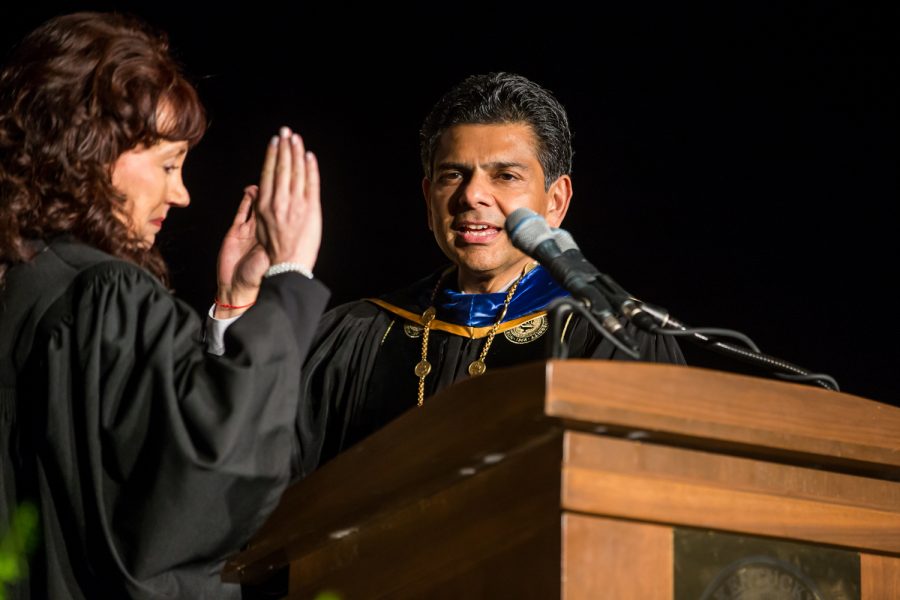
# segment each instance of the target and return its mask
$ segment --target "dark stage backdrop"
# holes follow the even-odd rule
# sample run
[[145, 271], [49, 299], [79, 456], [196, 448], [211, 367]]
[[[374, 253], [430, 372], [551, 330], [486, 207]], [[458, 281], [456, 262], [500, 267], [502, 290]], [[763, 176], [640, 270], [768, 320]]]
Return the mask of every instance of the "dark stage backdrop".
[[[356, 8], [335, 3], [329, 8], [293, 3], [289, 9], [263, 3], [213, 4], [207, 13], [187, 2], [119, 5], [114, 7], [143, 17], [170, 34], [171, 43], [197, 85], [212, 117], [208, 136], [190, 155], [185, 172], [193, 206], [170, 216], [159, 242], [170, 263], [178, 293], [202, 311], [214, 297], [214, 258], [244, 186], [256, 180], [266, 140], [284, 123], [300, 131], [321, 160], [324, 188], [325, 236], [316, 274], [333, 289], [335, 303], [380, 294], [426, 274], [444, 263], [426, 227], [420, 184], [417, 132], [422, 119], [441, 92], [468, 74], [497, 70], [517, 71], [552, 89], [568, 108], [575, 137], [574, 199], [566, 223], [588, 257], [637, 296], [666, 307], [687, 324], [737, 328], [754, 338], [767, 352], [836, 377], [845, 391], [900, 404], [895, 281], [897, 277], [897, 92], [896, 11], [794, 3], [791, 8], [754, 2], [740, 8], [635, 5], [635, 9], [579, 8], [551, 2], [541, 15], [510, 2], [499, 6], [438, 3], [401, 13], [398, 3]], [[3, 51], [47, 17], [81, 8], [111, 9], [112, 4], [48, 5], [32, 8], [10, 2], [2, 10]], [[733, 365], [694, 351], [688, 357], [697, 364], [729, 368]]]

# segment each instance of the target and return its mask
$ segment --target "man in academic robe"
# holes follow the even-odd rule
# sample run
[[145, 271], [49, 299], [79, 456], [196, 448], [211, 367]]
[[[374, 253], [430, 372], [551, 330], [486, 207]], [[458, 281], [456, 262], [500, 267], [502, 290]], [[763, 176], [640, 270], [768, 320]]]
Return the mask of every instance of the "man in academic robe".
[[[400, 291], [335, 307], [324, 317], [304, 370], [304, 390], [298, 418], [294, 474], [303, 476], [409, 409], [428, 406], [428, 397], [455, 382], [491, 370], [546, 358], [546, 336], [559, 336], [567, 343], [570, 356], [609, 359], [629, 358], [579, 317], [567, 318], [555, 332], [550, 325], [546, 309], [551, 300], [570, 295], [543, 268], [513, 246], [503, 227], [507, 216], [522, 206], [544, 217], [551, 227], [561, 226], [573, 192], [571, 135], [565, 110], [551, 93], [522, 76], [504, 73], [471, 76], [449, 91], [433, 108], [420, 131], [423, 185], [429, 227], [451, 264]], [[684, 363], [675, 341], [628, 327], [645, 361]]]

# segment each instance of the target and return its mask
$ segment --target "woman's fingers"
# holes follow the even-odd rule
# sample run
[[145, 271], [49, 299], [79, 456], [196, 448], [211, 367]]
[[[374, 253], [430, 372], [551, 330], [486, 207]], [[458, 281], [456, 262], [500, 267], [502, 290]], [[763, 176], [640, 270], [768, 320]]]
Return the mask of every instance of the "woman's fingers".
[[306, 174], [306, 198], [311, 201], [318, 205], [320, 198], [320, 176], [317, 158], [313, 152], [305, 152]]
[[322, 213], [320, 197], [320, 173], [317, 159], [313, 152], [306, 152], [304, 157], [306, 166], [306, 184], [305, 188], [306, 208], [303, 226], [303, 245], [302, 254], [304, 263], [311, 271], [315, 264], [322, 237]]
[[272, 262], [299, 262], [310, 267], [314, 264], [321, 238], [320, 176], [316, 159], [312, 153], [306, 151], [303, 139], [284, 126], [267, 150], [257, 199], [255, 205], [256, 236]]
[[273, 198], [272, 196], [273, 208], [276, 215], [280, 215], [290, 203], [291, 183], [292, 176], [291, 167], [292, 162], [291, 157], [293, 152], [291, 139], [293, 134], [290, 129], [286, 127], [282, 127], [279, 132], [279, 137], [277, 157], [275, 168]]
[[317, 158], [313, 152], [306, 152], [304, 158], [306, 166], [306, 182], [304, 195], [306, 199], [307, 220], [311, 222], [314, 229], [318, 229], [317, 235], [321, 236], [321, 223], [320, 180], [320, 173]]
[[279, 142], [279, 136], [273, 136], [270, 140], [266, 150], [262, 172], [261, 171], [257, 206], [261, 209], [270, 205], [274, 186], [275, 169]]
[[252, 205], [258, 193], [258, 187], [254, 185], [250, 185], [245, 188], [243, 196], [233, 221], [233, 227], [237, 227], [246, 223], [252, 220], [253, 216]]
[[307, 174], [306, 170], [305, 157], [306, 153], [304, 143], [301, 137], [297, 134], [293, 134], [291, 138], [292, 154], [292, 168], [290, 192], [292, 196], [301, 196], [304, 192]]

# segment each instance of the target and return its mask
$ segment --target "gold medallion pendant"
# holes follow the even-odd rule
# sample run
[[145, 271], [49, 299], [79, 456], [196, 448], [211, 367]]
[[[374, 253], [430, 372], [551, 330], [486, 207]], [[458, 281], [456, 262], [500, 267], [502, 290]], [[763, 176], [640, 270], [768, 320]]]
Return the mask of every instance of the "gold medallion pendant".
[[470, 376], [478, 376], [483, 374], [486, 370], [486, 366], [484, 362], [480, 359], [472, 362], [468, 367], [468, 372]]
[[424, 359], [417, 363], [414, 370], [416, 376], [422, 378], [426, 377], [430, 373], [431, 369], [431, 365], [428, 361]]

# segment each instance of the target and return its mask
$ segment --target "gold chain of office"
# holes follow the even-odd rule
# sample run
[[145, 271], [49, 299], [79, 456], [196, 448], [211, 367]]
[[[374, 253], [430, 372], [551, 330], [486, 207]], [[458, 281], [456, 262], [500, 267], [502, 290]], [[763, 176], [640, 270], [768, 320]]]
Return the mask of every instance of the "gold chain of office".
[[[429, 335], [432, 322], [437, 314], [434, 305], [435, 298], [446, 275], [440, 277], [431, 294], [430, 305], [422, 314], [422, 320], [423, 324], [421, 360], [415, 365], [414, 372], [419, 379], [417, 404], [420, 408], [424, 402], [424, 389], [425, 379], [432, 369], [431, 363], [427, 359]], [[485, 360], [496, 333], [507, 313], [509, 305], [519, 284], [532, 265], [530, 264], [524, 267], [522, 272], [507, 292], [503, 305], [495, 322], [488, 333], [485, 344], [480, 353], [479, 358], [469, 364], [468, 370], [469, 376], [479, 376], [486, 372], [487, 368]]]

